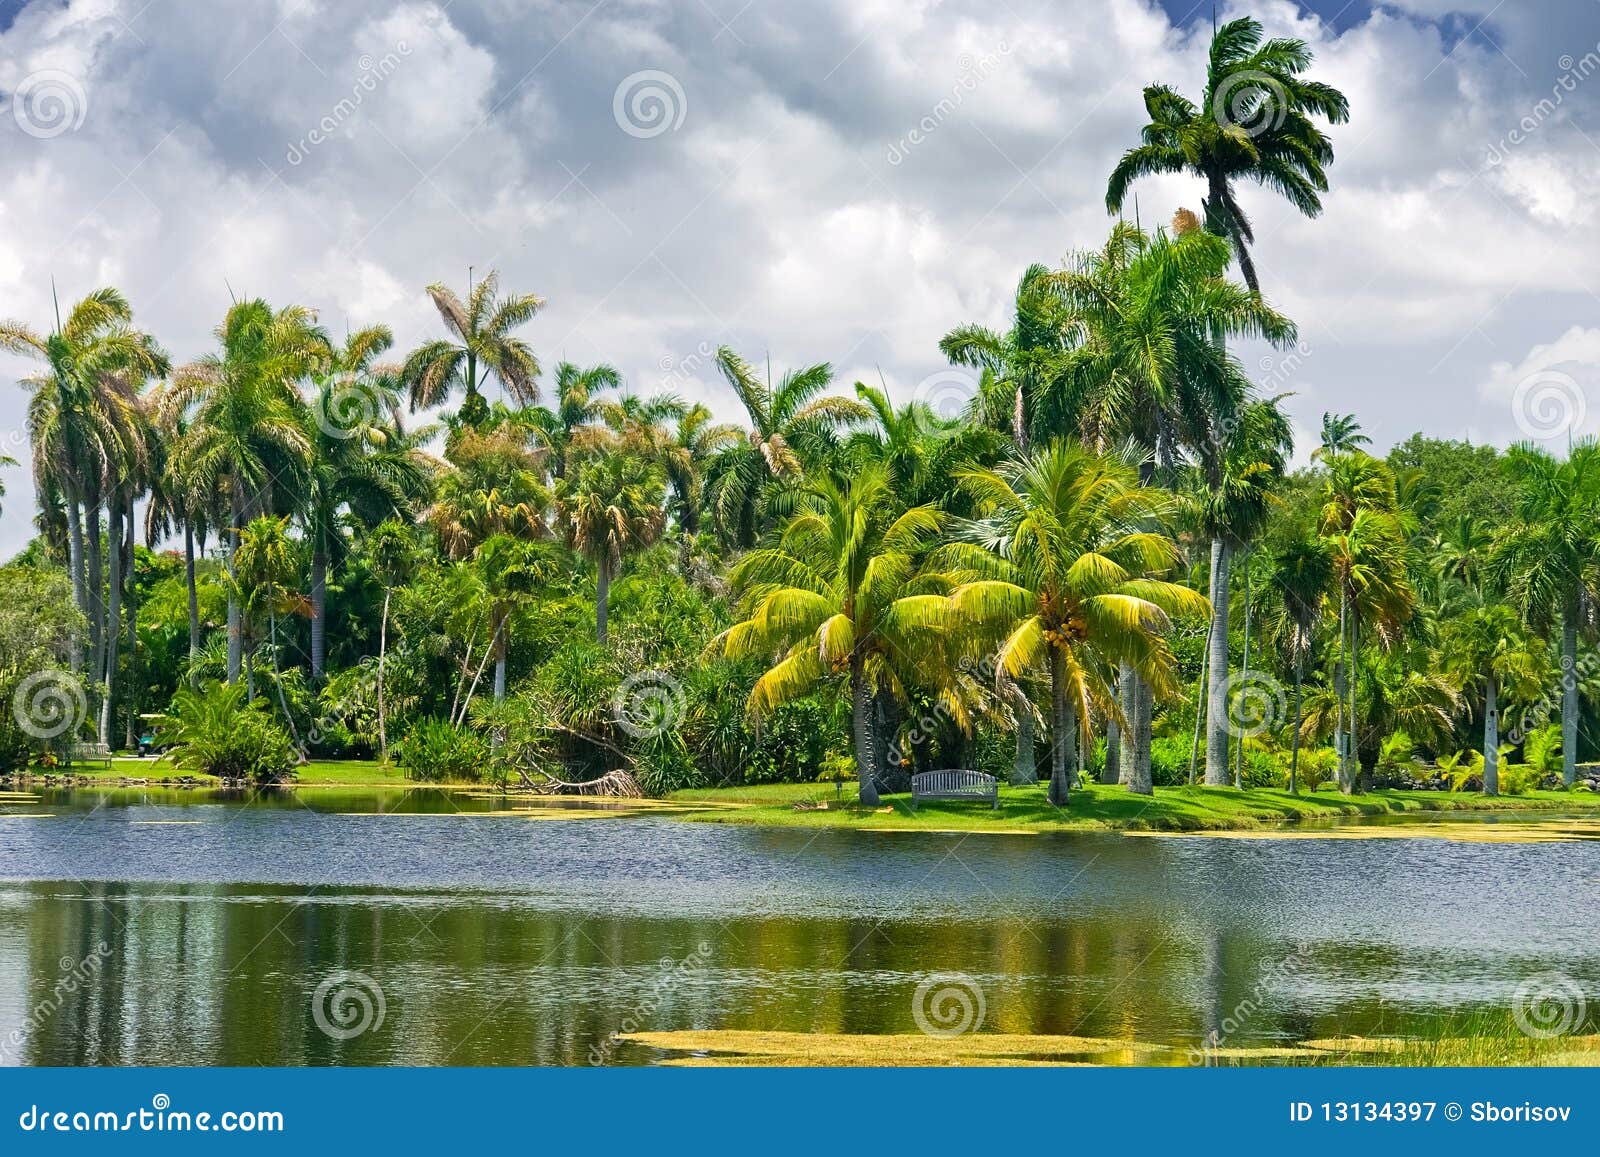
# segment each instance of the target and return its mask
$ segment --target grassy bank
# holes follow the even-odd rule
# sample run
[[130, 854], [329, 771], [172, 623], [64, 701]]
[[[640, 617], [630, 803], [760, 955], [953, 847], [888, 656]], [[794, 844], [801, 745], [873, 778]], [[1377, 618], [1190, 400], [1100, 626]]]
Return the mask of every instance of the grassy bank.
[[1177, 831], [1246, 830], [1345, 818], [1452, 812], [1561, 812], [1600, 816], [1600, 796], [1586, 792], [1533, 792], [1523, 796], [1490, 798], [1470, 793], [1379, 791], [1346, 798], [1333, 791], [1294, 795], [1282, 790], [1189, 787], [1157, 788], [1151, 797], [1136, 796], [1119, 787], [1096, 785], [1074, 791], [1065, 810], [1049, 805], [1042, 786], [1001, 787], [998, 811], [983, 803], [922, 802], [913, 814], [908, 796], [888, 795], [878, 810], [856, 807], [851, 784], [837, 797], [832, 785], [775, 785], [679, 791], [672, 800], [744, 805], [685, 816], [696, 821], [808, 827], [845, 827], [872, 830], [962, 830], [1021, 833], [1066, 830]]
[[[215, 776], [181, 768], [161, 759], [113, 758], [109, 768], [102, 764], [76, 764], [70, 769], [32, 770], [31, 775], [36, 778], [47, 776], [62, 777], [70, 773], [74, 780], [114, 785], [126, 781], [138, 781], [153, 784], [197, 783], [215, 787], [219, 782]], [[297, 770], [294, 786], [402, 787], [411, 785], [402, 768], [372, 760], [313, 760]]]

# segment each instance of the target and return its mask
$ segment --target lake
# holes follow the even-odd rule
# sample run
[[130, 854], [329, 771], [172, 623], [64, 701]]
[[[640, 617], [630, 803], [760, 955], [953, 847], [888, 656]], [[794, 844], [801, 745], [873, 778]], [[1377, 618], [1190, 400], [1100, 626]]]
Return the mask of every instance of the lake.
[[1103, 1036], [1192, 1047], [1214, 1031], [1240, 1047], [1339, 1035], [1411, 1032], [1448, 1015], [1506, 1008], [1530, 974], [1559, 970], [1591, 990], [1600, 984], [1600, 847], [1594, 843], [1488, 844], [1442, 840], [1179, 839], [1077, 834], [1022, 836], [762, 828], [633, 817], [557, 819], [502, 814], [505, 802], [432, 791], [305, 790], [246, 800], [215, 791], [57, 789], [0, 809], [0, 1062], [11, 1064], [643, 1064], [667, 1055], [611, 1036], [618, 1031], [723, 1028], [855, 1033], [917, 1032], [928, 986], [956, 973], [982, 1031]]

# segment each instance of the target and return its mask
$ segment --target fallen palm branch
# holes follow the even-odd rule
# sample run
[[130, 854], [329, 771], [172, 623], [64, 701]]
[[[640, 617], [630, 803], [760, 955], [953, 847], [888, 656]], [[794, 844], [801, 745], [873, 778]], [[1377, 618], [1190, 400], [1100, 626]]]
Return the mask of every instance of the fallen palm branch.
[[644, 793], [633, 776], [626, 770], [616, 769], [593, 780], [585, 781], [565, 781], [544, 772], [546, 782], [538, 785], [535, 790], [545, 794], [555, 794], [638, 799], [644, 797]]

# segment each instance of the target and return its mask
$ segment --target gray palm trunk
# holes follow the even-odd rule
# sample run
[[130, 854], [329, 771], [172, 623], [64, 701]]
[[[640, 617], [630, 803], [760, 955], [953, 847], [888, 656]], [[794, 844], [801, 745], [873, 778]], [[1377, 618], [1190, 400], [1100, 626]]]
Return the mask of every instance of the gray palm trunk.
[[1229, 585], [1231, 550], [1227, 542], [1219, 537], [1212, 540], [1215, 581], [1212, 588], [1212, 619], [1209, 643], [1205, 783], [1209, 786], [1227, 786], [1230, 781], [1228, 764], [1229, 738], [1227, 708]]
[[[69, 484], [66, 488], [68, 533], [68, 551], [74, 602], [78, 610], [87, 618], [89, 613], [85, 580], [85, 551], [82, 508], [75, 488]], [[74, 672], [82, 671], [84, 657], [82, 640], [78, 640], [72, 647], [69, 656], [70, 669]]]
[[1121, 729], [1115, 718], [1107, 720], [1106, 731], [1106, 747], [1105, 760], [1099, 776], [1099, 782], [1105, 786], [1119, 782], [1121, 763]]
[[1076, 764], [1077, 734], [1076, 716], [1066, 685], [1067, 677], [1064, 657], [1058, 648], [1051, 647], [1050, 659], [1052, 703], [1051, 776], [1048, 792], [1049, 803], [1063, 808], [1068, 804], [1070, 792], [1069, 770]]
[[1345, 795], [1352, 794], [1353, 780], [1349, 771], [1348, 743], [1346, 739], [1345, 712], [1347, 646], [1348, 636], [1348, 591], [1341, 583], [1339, 634], [1339, 653], [1334, 672], [1335, 714], [1334, 742], [1337, 759], [1337, 771], [1340, 790]]
[[1498, 724], [1497, 689], [1495, 677], [1491, 673], [1486, 675], [1484, 733], [1483, 793], [1487, 796], [1499, 796], [1498, 776]]
[[1578, 706], [1577, 635], [1578, 614], [1575, 608], [1570, 608], [1563, 618], [1561, 667], [1562, 671], [1562, 771], [1564, 784], [1569, 788], [1575, 783], [1576, 770]]
[[502, 607], [497, 610], [498, 624], [495, 636], [496, 657], [493, 694], [495, 703], [501, 703], [505, 699], [507, 683], [507, 633], [508, 611]]
[[1289, 790], [1294, 795], [1298, 790], [1298, 761], [1301, 743], [1301, 728], [1303, 716], [1303, 663], [1298, 655], [1295, 661], [1295, 699], [1290, 770], [1289, 775]]
[[1128, 674], [1125, 708], [1128, 720], [1128, 732], [1123, 744], [1120, 780], [1132, 794], [1153, 795], [1153, 784], [1151, 762], [1151, 741], [1154, 698], [1153, 687], [1131, 670]]
[[130, 668], [130, 677], [127, 690], [127, 708], [125, 712], [124, 749], [134, 751], [136, 744], [136, 726], [139, 707], [137, 679], [133, 677], [132, 668], [137, 656], [137, 595], [134, 570], [135, 523], [133, 503], [130, 497], [126, 513], [123, 544], [123, 575], [125, 615], [127, 621], [126, 634], [126, 653]]
[[324, 675], [326, 652], [326, 604], [328, 559], [323, 540], [323, 533], [320, 526], [317, 531], [317, 544], [311, 559], [310, 589], [311, 617], [310, 621], [311, 677], [314, 682], [320, 682]]
[[188, 616], [190, 672], [189, 680], [192, 686], [197, 682], [196, 666], [199, 656], [201, 643], [196, 578], [195, 539], [192, 525], [185, 521], [185, 574]]
[[609, 587], [611, 582], [610, 561], [608, 554], [602, 554], [597, 563], [597, 642], [603, 646], [607, 641]]
[[89, 625], [89, 670], [93, 678], [100, 679], [104, 673], [104, 616], [106, 604], [104, 582], [104, 559], [102, 549], [102, 532], [99, 503], [95, 502], [87, 506], [86, 577], [87, 601], [85, 608]]
[[[1245, 557], [1244, 596], [1244, 607], [1243, 644], [1241, 662], [1241, 677], [1248, 681], [1250, 677], [1249, 671], [1251, 631], [1252, 627], [1250, 577], [1250, 555], [1247, 550]], [[1242, 736], [1236, 748], [1234, 787], [1243, 789], [1243, 775], [1245, 758], [1244, 741]]]
[[1027, 785], [1037, 783], [1037, 770], [1035, 754], [1035, 723], [1032, 707], [1023, 689], [1018, 684], [1010, 684], [1010, 694], [1017, 723], [1015, 759], [1010, 781], [1011, 785]]
[[102, 632], [104, 665], [101, 672], [105, 691], [101, 699], [97, 735], [99, 742], [107, 747], [111, 745], [118, 648], [121, 631], [122, 574], [122, 511], [120, 503], [114, 496], [108, 507], [107, 540], [109, 575], [109, 594]]
[[859, 802], [865, 806], [876, 807], [880, 802], [875, 773], [877, 765], [872, 742], [871, 696], [867, 683], [864, 660], [859, 656], [852, 656], [850, 663], [850, 679], [852, 702], [852, 726], [859, 786]]
[[[227, 679], [230, 684], [236, 683], [239, 677], [243, 655], [243, 626], [237, 593], [231, 580], [228, 585], [227, 632]], [[234, 493], [230, 533], [226, 535], [223, 548], [225, 564], [230, 580], [234, 577], [234, 554], [243, 522], [243, 501], [241, 493], [236, 483]]]
[[291, 739], [298, 758], [302, 762], [306, 762], [306, 756], [297, 727], [288, 705], [282, 682], [279, 655], [275, 608], [269, 607], [269, 626], [272, 661], [273, 680], [281, 710], [290, 733]]
[[387, 633], [391, 592], [386, 586], [380, 625], [380, 651], [378, 660], [376, 686], [380, 745], [380, 759], [387, 763], [387, 753], [386, 708], [384, 676], [385, 672]]

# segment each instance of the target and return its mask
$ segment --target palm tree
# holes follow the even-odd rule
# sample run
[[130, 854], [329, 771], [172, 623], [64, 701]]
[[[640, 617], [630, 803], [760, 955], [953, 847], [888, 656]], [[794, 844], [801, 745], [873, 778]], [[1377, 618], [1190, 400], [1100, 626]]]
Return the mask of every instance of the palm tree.
[[1362, 427], [1353, 414], [1341, 415], [1325, 411], [1322, 416], [1320, 443], [1311, 456], [1314, 461], [1335, 454], [1349, 453], [1371, 443], [1371, 439], [1362, 432]]
[[[1086, 735], [1091, 714], [1118, 715], [1109, 681], [1118, 664], [1125, 663], [1158, 694], [1169, 697], [1177, 688], [1173, 657], [1162, 636], [1172, 614], [1201, 613], [1206, 601], [1191, 590], [1156, 577], [1178, 561], [1176, 544], [1153, 529], [1171, 510], [1170, 496], [1138, 484], [1137, 453], [1102, 457], [1066, 441], [1056, 441], [996, 468], [963, 470], [959, 482], [978, 502], [982, 519], [957, 525], [958, 542], [939, 551], [936, 565], [963, 579], [949, 598], [960, 617], [1003, 636], [997, 656], [999, 669], [1013, 681], [1041, 662], [1047, 667], [1051, 684], [1052, 766], [1049, 800], [1064, 807], [1080, 734]], [[1149, 793], [1149, 784], [1132, 783], [1129, 790]]]
[[1271, 584], [1281, 601], [1289, 661], [1293, 667], [1295, 693], [1289, 787], [1291, 793], [1298, 792], [1298, 766], [1304, 715], [1303, 700], [1304, 668], [1313, 648], [1316, 626], [1320, 622], [1334, 577], [1333, 559], [1326, 542], [1312, 535], [1300, 534], [1285, 543], [1272, 558]]
[[981, 370], [983, 375], [975, 401], [978, 419], [988, 426], [1009, 431], [1018, 450], [1026, 452], [1033, 431], [1044, 437], [1066, 434], [1067, 422], [1047, 408], [1048, 385], [1060, 371], [1062, 358], [1071, 340], [1071, 328], [1056, 282], [1047, 266], [1035, 263], [1025, 271], [1015, 292], [1012, 327], [1002, 334], [977, 324], [965, 324], [950, 330], [940, 341], [940, 349], [951, 363]]
[[[851, 699], [852, 726], [861, 804], [879, 805], [872, 702], [880, 688], [903, 700], [910, 684], [942, 671], [940, 642], [952, 619], [944, 586], [917, 573], [916, 560], [935, 542], [942, 520], [935, 508], [920, 505], [896, 514], [886, 472], [873, 464], [844, 483], [821, 475], [805, 482], [797, 512], [785, 523], [775, 543], [748, 552], [733, 569], [732, 580], [743, 595], [743, 620], [719, 636], [714, 644], [729, 658], [781, 656], [753, 687], [748, 706], [757, 717], [835, 677], [846, 677]], [[960, 716], [961, 704], [946, 698], [946, 704]]]
[[1274, 488], [1281, 482], [1293, 439], [1287, 422], [1273, 399], [1250, 402], [1239, 410], [1219, 445], [1198, 470], [1200, 493], [1198, 501], [1201, 527], [1211, 542], [1211, 621], [1208, 631], [1208, 667], [1205, 784], [1224, 787], [1229, 783], [1228, 762], [1230, 739], [1228, 712], [1229, 666], [1229, 602], [1231, 562], [1236, 552], [1254, 539], [1267, 522]]
[[1141, 131], [1142, 143], [1124, 153], [1109, 178], [1106, 201], [1109, 212], [1121, 212], [1130, 184], [1142, 176], [1187, 172], [1207, 182], [1204, 208], [1208, 231], [1230, 238], [1248, 287], [1259, 294], [1259, 282], [1248, 247], [1255, 240], [1249, 219], [1236, 201], [1235, 182], [1244, 178], [1275, 190], [1309, 218], [1321, 214], [1320, 194], [1328, 190], [1326, 169], [1333, 161], [1333, 145], [1311, 118], [1318, 115], [1335, 124], [1348, 120], [1348, 101], [1337, 89], [1302, 77], [1314, 58], [1302, 40], [1265, 38], [1258, 21], [1247, 17], [1228, 22], [1212, 35], [1205, 86], [1198, 106], [1167, 85], [1149, 85], [1143, 92], [1149, 122]]
[[[547, 536], [546, 514], [551, 498], [544, 484], [548, 454], [530, 445], [528, 431], [510, 423], [481, 432], [468, 428], [453, 439], [449, 451], [450, 462], [438, 478], [436, 499], [423, 516], [435, 533], [441, 552], [454, 561], [478, 557], [486, 543], [498, 535], [535, 539]], [[495, 687], [497, 700], [503, 699], [506, 685], [508, 609], [496, 601], [491, 610], [491, 640], [496, 662]]]
[[897, 500], [903, 507], [941, 502], [947, 504], [960, 496], [951, 493], [949, 480], [964, 466], [996, 459], [1005, 437], [988, 428], [941, 416], [926, 402], [917, 398], [896, 409], [885, 386], [881, 389], [857, 382], [855, 387], [858, 398], [872, 412], [871, 424], [851, 435], [846, 444], [846, 461], [857, 459], [882, 462]]
[[[151, 336], [133, 327], [131, 306], [117, 289], [99, 288], [76, 304], [50, 334], [42, 335], [20, 322], [0, 322], [0, 349], [38, 359], [44, 368], [20, 383], [29, 391], [28, 419], [36, 487], [46, 505], [57, 495], [65, 509], [68, 562], [76, 605], [90, 624], [91, 669], [97, 679], [103, 673], [101, 649], [107, 628], [103, 615], [100, 514], [108, 482], [143, 456], [146, 428], [138, 392], [143, 382], [168, 373], [168, 358]], [[74, 670], [82, 669], [83, 653], [75, 647], [70, 660]]]
[[1561, 627], [1560, 676], [1562, 687], [1561, 716], [1564, 784], [1571, 786], [1576, 778], [1579, 673], [1576, 653], [1580, 628], [1586, 626], [1600, 595], [1600, 448], [1591, 439], [1576, 443], [1564, 462], [1532, 446], [1516, 446], [1507, 454], [1507, 471], [1515, 487], [1514, 518], [1503, 530], [1490, 558], [1490, 569], [1526, 622], [1538, 629], [1548, 630], [1559, 620]]
[[236, 591], [248, 644], [247, 699], [253, 702], [255, 697], [254, 661], [256, 621], [264, 610], [269, 624], [269, 648], [272, 660], [273, 682], [282, 712], [302, 761], [306, 758], [283, 688], [277, 630], [278, 613], [303, 613], [307, 608], [304, 598], [292, 588], [299, 569], [297, 545], [288, 535], [289, 518], [260, 515], [250, 521], [240, 532], [228, 584]]
[[1339, 597], [1339, 647], [1334, 683], [1339, 705], [1334, 731], [1342, 791], [1349, 795], [1357, 789], [1355, 761], [1358, 731], [1356, 663], [1360, 653], [1359, 629], [1364, 622], [1374, 627], [1380, 644], [1396, 640], [1400, 626], [1412, 616], [1416, 599], [1408, 574], [1408, 545], [1397, 507], [1394, 476], [1385, 464], [1359, 451], [1329, 456], [1319, 528], [1331, 551]]
[[1498, 795], [1499, 706], [1502, 694], [1527, 695], [1537, 693], [1542, 672], [1542, 647], [1526, 636], [1516, 611], [1505, 603], [1479, 601], [1469, 610], [1452, 615], [1446, 631], [1442, 651], [1443, 666], [1463, 691], [1480, 690], [1483, 709], [1483, 792], [1489, 796]]
[[752, 545], [768, 521], [775, 490], [785, 486], [794, 491], [806, 470], [822, 465], [837, 447], [837, 432], [843, 427], [870, 419], [870, 411], [858, 401], [831, 395], [817, 396], [831, 384], [832, 366], [821, 363], [786, 373], [774, 388], [768, 375], [764, 382], [750, 364], [725, 345], [717, 350], [715, 364], [743, 403], [751, 425], [744, 444], [728, 446], [713, 462], [706, 485], [706, 499], [719, 535], [729, 546], [746, 547]]
[[492, 375], [519, 404], [530, 405], [537, 400], [538, 360], [530, 346], [512, 332], [533, 318], [545, 301], [533, 294], [513, 294], [497, 298], [498, 274], [494, 270], [471, 287], [465, 304], [442, 282], [431, 285], [426, 289], [452, 338], [430, 341], [411, 353], [401, 371], [402, 382], [409, 390], [412, 410], [440, 405], [458, 388], [466, 393], [456, 417], [468, 426], [478, 426], [485, 418], [488, 408], [479, 389]]
[[585, 368], [562, 360], [555, 369], [555, 408], [535, 407], [530, 412], [530, 421], [541, 433], [550, 450], [550, 467], [553, 478], [566, 476], [568, 449], [578, 431], [600, 418], [601, 406], [596, 396], [601, 390], [621, 388], [621, 376], [613, 366], [603, 363]]
[[[168, 426], [187, 416], [185, 451], [194, 484], [201, 493], [226, 494], [227, 532], [223, 537], [229, 569], [245, 523], [262, 514], [293, 509], [307, 494], [313, 447], [306, 433], [296, 382], [327, 367], [333, 351], [312, 310], [291, 305], [274, 312], [261, 298], [235, 302], [215, 332], [220, 351], [181, 367], [160, 399]], [[237, 583], [229, 583], [227, 675], [230, 683], [239, 678], [244, 653]]]
[[394, 590], [410, 578], [415, 569], [418, 551], [414, 533], [410, 524], [391, 518], [378, 523], [366, 536], [364, 548], [373, 574], [383, 586], [384, 592], [380, 623], [380, 634], [376, 684], [380, 753], [380, 760], [388, 762], [387, 707], [385, 678], [391, 601]]
[[303, 415], [311, 459], [303, 513], [311, 549], [311, 674], [314, 681], [323, 678], [326, 658], [326, 599], [330, 561], [346, 548], [339, 525], [341, 510], [370, 527], [392, 516], [412, 517], [427, 498], [431, 480], [430, 458], [419, 448], [425, 434], [407, 434], [398, 422], [399, 391], [392, 372], [373, 366], [374, 360], [393, 343], [387, 327], [376, 326], [354, 332], [334, 355], [327, 373], [318, 375]]
[[603, 452], [585, 460], [570, 477], [557, 483], [556, 506], [570, 544], [597, 566], [596, 637], [599, 644], [606, 644], [610, 584], [615, 570], [628, 555], [656, 541], [665, 522], [663, 480], [658, 468], [646, 459], [619, 452]]

